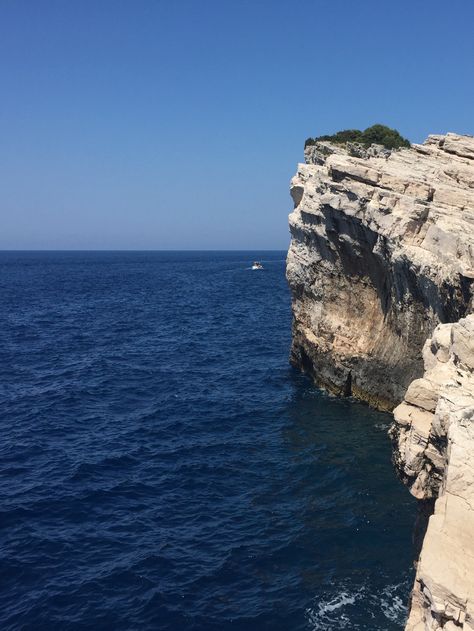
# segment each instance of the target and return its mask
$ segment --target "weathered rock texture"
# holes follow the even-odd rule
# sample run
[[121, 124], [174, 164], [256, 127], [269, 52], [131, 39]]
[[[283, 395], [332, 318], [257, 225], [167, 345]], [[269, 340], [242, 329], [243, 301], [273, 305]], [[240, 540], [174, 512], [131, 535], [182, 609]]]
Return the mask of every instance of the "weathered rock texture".
[[407, 627], [411, 631], [438, 629], [453, 630], [457, 629], [474, 630], [474, 314], [454, 324], [440, 324], [423, 348], [425, 374], [410, 384], [403, 401], [394, 411], [393, 435], [396, 440], [396, 463], [411, 491], [417, 498], [425, 500], [437, 498], [434, 513], [430, 518], [418, 564], [410, 616]]
[[474, 137], [449, 134], [429, 137], [424, 144], [392, 152], [373, 145], [368, 151], [358, 146], [341, 147], [323, 141], [305, 149], [306, 164], [300, 164], [290, 187], [295, 207], [290, 216], [291, 243], [287, 263], [287, 275], [292, 293], [293, 321], [292, 363], [312, 375], [316, 382], [338, 394], [353, 395], [385, 410], [395, 409], [393, 431], [395, 465], [415, 497], [436, 508], [430, 517], [419, 560], [407, 629], [411, 631], [474, 629], [474, 317], [473, 313], [474, 265]]
[[295, 207], [289, 218], [292, 238], [287, 261], [287, 274], [293, 298], [293, 324], [292, 363], [312, 374], [317, 382], [335, 393], [353, 395], [383, 409], [390, 410], [401, 401], [410, 382], [422, 373], [421, 348], [438, 323], [456, 321], [471, 310], [474, 271], [474, 138], [450, 135], [430, 137], [425, 144], [391, 153], [373, 146], [369, 151], [354, 147], [348, 149], [325, 142], [306, 148], [306, 164], [300, 164], [290, 187]]

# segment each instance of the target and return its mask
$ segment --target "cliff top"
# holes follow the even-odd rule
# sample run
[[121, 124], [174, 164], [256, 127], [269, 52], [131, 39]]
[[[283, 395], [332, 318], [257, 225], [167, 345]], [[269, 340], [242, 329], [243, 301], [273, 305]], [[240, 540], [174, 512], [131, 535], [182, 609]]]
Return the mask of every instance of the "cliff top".
[[357, 129], [342, 130], [331, 135], [325, 135], [314, 138], [308, 138], [305, 143], [305, 147], [316, 144], [319, 141], [329, 141], [336, 144], [344, 144], [348, 142], [357, 143], [367, 148], [373, 144], [379, 144], [388, 149], [394, 149], [404, 147], [410, 147], [410, 141], [402, 136], [397, 130], [380, 124], [376, 124], [362, 131]]
[[474, 137], [452, 133], [444, 135], [430, 135], [422, 145], [414, 144], [409, 148], [389, 150], [379, 145], [372, 145], [368, 148], [349, 142], [344, 145], [327, 141], [319, 141], [305, 147], [306, 164], [298, 166], [298, 173], [291, 183], [294, 199], [300, 195], [313, 196], [306, 203], [306, 212], [316, 211], [326, 205], [357, 218], [377, 232], [394, 241], [402, 241], [405, 247], [416, 249], [415, 258], [422, 264], [437, 266], [445, 264], [454, 272], [461, 273], [469, 279], [474, 278]]

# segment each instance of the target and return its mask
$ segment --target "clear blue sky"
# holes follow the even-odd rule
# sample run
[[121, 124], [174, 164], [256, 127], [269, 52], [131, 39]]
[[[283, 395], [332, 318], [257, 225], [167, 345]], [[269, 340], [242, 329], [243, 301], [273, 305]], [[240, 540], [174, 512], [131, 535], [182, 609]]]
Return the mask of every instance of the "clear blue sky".
[[287, 184], [302, 156], [304, 138], [345, 128], [364, 128], [378, 121], [397, 128], [414, 142], [421, 141], [430, 133], [474, 133], [474, 2], [470, 0], [189, 0], [1, 0], [0, 5], [0, 212], [1, 216], [0, 249], [195, 249], [286, 248], [288, 244], [287, 215], [291, 207]]

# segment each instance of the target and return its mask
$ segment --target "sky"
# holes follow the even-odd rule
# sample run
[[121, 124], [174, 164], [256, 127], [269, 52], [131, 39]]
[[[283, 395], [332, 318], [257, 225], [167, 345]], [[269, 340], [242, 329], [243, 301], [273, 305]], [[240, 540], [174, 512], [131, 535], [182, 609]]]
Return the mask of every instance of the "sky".
[[474, 133], [474, 2], [467, 0], [169, 0], [0, 0], [0, 249], [286, 249], [288, 245], [289, 182], [302, 158], [306, 137], [381, 123], [394, 127], [413, 142], [422, 142], [429, 133]]

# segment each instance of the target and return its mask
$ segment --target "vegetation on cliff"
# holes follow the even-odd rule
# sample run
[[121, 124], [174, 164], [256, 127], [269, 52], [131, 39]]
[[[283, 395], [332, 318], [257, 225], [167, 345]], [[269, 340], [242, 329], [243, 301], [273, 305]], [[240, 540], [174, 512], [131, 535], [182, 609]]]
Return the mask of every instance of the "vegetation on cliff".
[[344, 144], [348, 142], [358, 143], [368, 148], [373, 143], [382, 145], [388, 149], [397, 149], [403, 147], [410, 147], [410, 142], [405, 138], [396, 130], [380, 124], [376, 124], [362, 131], [357, 129], [343, 130], [331, 135], [324, 135], [313, 138], [308, 138], [305, 143], [305, 147], [316, 144], [319, 141], [327, 141], [338, 144]]

